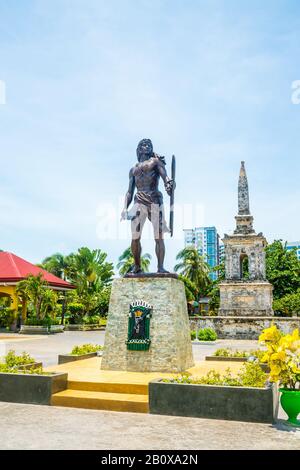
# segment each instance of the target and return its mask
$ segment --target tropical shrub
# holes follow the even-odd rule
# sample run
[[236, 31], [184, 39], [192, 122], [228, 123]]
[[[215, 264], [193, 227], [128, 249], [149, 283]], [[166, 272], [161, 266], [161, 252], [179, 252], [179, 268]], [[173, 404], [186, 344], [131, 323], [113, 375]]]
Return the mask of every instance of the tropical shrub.
[[198, 333], [198, 339], [201, 341], [214, 341], [217, 339], [217, 335], [215, 331], [211, 328], [202, 328], [204, 329], [200, 329]]
[[95, 352], [99, 351], [103, 349], [103, 346], [99, 345], [91, 344], [85, 344], [78, 346], [78, 345], [73, 348], [71, 352], [71, 355], [81, 355]]
[[54, 318], [47, 316], [43, 318], [37, 318], [34, 316], [29, 316], [25, 321], [25, 325], [32, 326], [38, 326], [49, 327], [52, 325], [56, 325], [60, 324], [59, 320], [58, 318]]
[[227, 348], [219, 348], [221, 349], [217, 349], [213, 354], [213, 356], [218, 357], [238, 358], [245, 358], [249, 357], [249, 352], [245, 351], [234, 350]]
[[273, 243], [268, 245], [266, 249], [266, 271], [267, 279], [270, 281], [274, 288], [273, 293], [274, 299], [279, 299], [288, 294], [294, 294], [300, 287], [300, 259], [299, 261], [295, 250], [287, 250], [286, 245], [282, 244], [282, 240], [275, 240]]
[[228, 348], [218, 348], [213, 354], [213, 356], [218, 357], [239, 358], [248, 358], [252, 356], [257, 358], [258, 362], [260, 362], [261, 358], [264, 356], [265, 352], [264, 350], [255, 350], [245, 351], [235, 350]]
[[0, 310], [0, 328], [6, 328], [10, 327], [13, 322], [15, 318], [15, 310], [10, 308], [4, 308]]
[[109, 305], [111, 293], [111, 286], [107, 286], [102, 289], [98, 296], [98, 298], [96, 310], [97, 314], [101, 315], [102, 316], [107, 316]]
[[230, 368], [226, 369], [225, 373], [222, 375], [214, 369], [210, 370], [207, 374], [201, 377], [193, 377], [187, 374], [183, 374], [172, 379], [163, 379], [163, 382], [172, 383], [192, 384], [209, 385], [229, 386], [250, 387], [255, 387], [262, 388], [266, 386], [267, 376], [262, 370], [258, 363], [245, 363], [237, 376], [233, 376]]
[[273, 309], [275, 313], [275, 314], [279, 314], [285, 316], [293, 316], [291, 315], [296, 314], [300, 315], [300, 290], [297, 290], [299, 291], [293, 294], [288, 294], [283, 297], [279, 299], [274, 300], [273, 305]]
[[69, 303], [67, 308], [66, 323], [73, 324], [81, 324], [84, 313], [84, 305], [78, 302], [71, 302], [73, 303]]
[[90, 325], [99, 325], [100, 321], [100, 317], [97, 315], [87, 315], [82, 318], [82, 320], [83, 324]]
[[196, 331], [195, 330], [191, 330], [190, 332], [191, 336], [191, 340], [193, 341], [196, 340]]
[[7, 366], [11, 368], [34, 363], [36, 362], [34, 358], [29, 355], [28, 353], [24, 352], [20, 355], [17, 355], [14, 350], [10, 350], [6, 355], [4, 358], [4, 362]]
[[39, 375], [53, 375], [51, 374], [53, 373], [44, 371], [42, 367], [39, 367], [27, 369], [19, 369], [16, 367], [10, 367], [4, 363], [0, 363], [0, 373], [22, 374]]
[[270, 382], [279, 382], [282, 387], [294, 390], [300, 390], [300, 339], [298, 329], [295, 329], [292, 334], [283, 334], [274, 324], [271, 327], [264, 330], [263, 331], [259, 338], [260, 343], [267, 347], [267, 350], [261, 360], [261, 362], [267, 363], [270, 369]]

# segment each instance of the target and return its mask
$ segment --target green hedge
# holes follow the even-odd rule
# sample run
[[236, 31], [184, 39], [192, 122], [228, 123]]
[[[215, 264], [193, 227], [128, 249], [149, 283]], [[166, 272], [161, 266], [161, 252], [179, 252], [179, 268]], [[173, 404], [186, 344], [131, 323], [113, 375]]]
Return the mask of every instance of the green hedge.
[[211, 328], [203, 328], [198, 331], [198, 337], [199, 341], [214, 341], [217, 339], [217, 335], [215, 331]]

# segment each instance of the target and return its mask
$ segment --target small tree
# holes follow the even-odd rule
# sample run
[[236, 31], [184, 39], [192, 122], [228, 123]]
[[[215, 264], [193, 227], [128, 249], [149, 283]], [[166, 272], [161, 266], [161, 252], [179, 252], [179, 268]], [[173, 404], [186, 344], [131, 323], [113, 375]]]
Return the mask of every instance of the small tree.
[[295, 293], [300, 287], [300, 262], [297, 257], [295, 250], [286, 250], [286, 244], [282, 244], [282, 240], [276, 240], [266, 248], [266, 270], [267, 278], [274, 288], [273, 295], [274, 299], [278, 299], [286, 295]]
[[42, 319], [49, 313], [54, 313], [57, 301], [57, 294], [48, 288], [48, 282], [44, 279], [42, 274], [40, 274], [36, 276], [31, 275], [27, 277], [27, 279], [20, 281], [17, 285], [16, 290], [22, 302], [22, 317], [24, 321], [26, 319], [26, 315], [25, 308], [27, 311], [27, 305], [31, 306], [34, 314], [38, 320]]

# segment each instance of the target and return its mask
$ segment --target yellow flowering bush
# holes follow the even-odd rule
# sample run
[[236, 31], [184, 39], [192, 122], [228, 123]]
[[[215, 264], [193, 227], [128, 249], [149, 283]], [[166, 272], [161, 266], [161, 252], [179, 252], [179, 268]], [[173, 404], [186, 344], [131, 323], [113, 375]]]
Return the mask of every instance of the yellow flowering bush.
[[274, 324], [271, 327], [264, 330], [263, 331], [259, 338], [259, 342], [267, 348], [261, 360], [261, 362], [267, 363], [270, 369], [270, 376], [269, 378], [271, 382], [279, 382], [282, 387], [296, 390], [300, 390], [300, 341], [299, 330], [295, 329], [292, 334], [283, 334]]

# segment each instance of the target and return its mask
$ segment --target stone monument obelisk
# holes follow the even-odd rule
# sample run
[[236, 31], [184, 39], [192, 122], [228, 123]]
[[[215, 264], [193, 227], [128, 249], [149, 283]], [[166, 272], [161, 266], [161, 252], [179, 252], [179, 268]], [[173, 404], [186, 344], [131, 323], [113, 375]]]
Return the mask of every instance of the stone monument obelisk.
[[[137, 150], [138, 163], [130, 170], [128, 190], [126, 194], [122, 219], [131, 220], [132, 238], [131, 248], [134, 259], [133, 270], [123, 278], [114, 280], [111, 294], [103, 355], [101, 363], [101, 369], [143, 372], [157, 371], [168, 372], [181, 372], [193, 366], [193, 361], [190, 330], [184, 284], [178, 279], [176, 274], [170, 273], [164, 269], [165, 248], [164, 234], [170, 232], [165, 220], [163, 198], [158, 186], [161, 178], [173, 204], [175, 184], [174, 178], [167, 177], [165, 158], [153, 152], [152, 142], [148, 139], [143, 139], [139, 144]], [[141, 266], [141, 237], [144, 225], [148, 218], [153, 226], [158, 266], [157, 273], [143, 273]], [[134, 196], [134, 206], [128, 210]], [[175, 169], [175, 159], [173, 158], [173, 173]], [[169, 220], [173, 220], [173, 213]]]
[[244, 162], [241, 162], [238, 187], [238, 214], [235, 218], [236, 220], [236, 228], [233, 235], [225, 235], [223, 240], [225, 255], [225, 280], [219, 284], [220, 290], [220, 303], [219, 316], [254, 317], [269, 317], [273, 315], [272, 304], [273, 299], [272, 296], [273, 286], [266, 280], [265, 249], [267, 242], [262, 233], [256, 234], [253, 228], [253, 217], [250, 212], [249, 195], [248, 182]]

